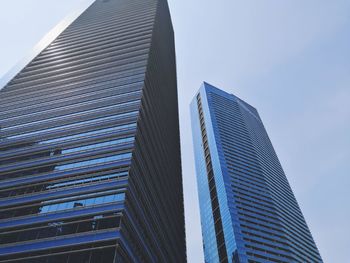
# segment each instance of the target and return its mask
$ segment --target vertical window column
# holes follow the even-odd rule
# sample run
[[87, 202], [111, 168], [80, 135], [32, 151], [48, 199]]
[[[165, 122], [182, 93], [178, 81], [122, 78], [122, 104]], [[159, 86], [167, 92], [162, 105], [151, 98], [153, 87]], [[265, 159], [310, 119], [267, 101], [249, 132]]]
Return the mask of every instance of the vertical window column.
[[228, 260], [225, 241], [220, 210], [218, 199], [217, 192], [212, 164], [210, 152], [206, 130], [202, 105], [200, 94], [197, 94], [197, 104], [200, 122], [201, 132], [202, 137], [203, 149], [205, 157], [206, 167], [208, 182], [211, 201], [212, 212], [214, 223], [216, 239], [219, 257], [220, 262], [228, 262]]

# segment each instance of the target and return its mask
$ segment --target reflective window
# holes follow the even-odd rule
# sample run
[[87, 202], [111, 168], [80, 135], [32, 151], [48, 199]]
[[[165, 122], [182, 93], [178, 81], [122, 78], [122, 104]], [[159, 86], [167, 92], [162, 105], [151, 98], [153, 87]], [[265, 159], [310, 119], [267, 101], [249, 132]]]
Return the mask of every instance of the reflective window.
[[122, 129], [131, 128], [136, 128], [136, 123], [132, 123], [130, 124], [129, 124], [113, 127], [97, 130], [77, 134], [68, 136], [61, 137], [53, 139], [43, 141], [40, 143], [51, 143], [68, 140], [77, 138], [82, 137], [87, 137], [92, 135], [96, 135], [110, 132], [117, 131]]
[[9, 178], [14, 178], [23, 177], [36, 174], [35, 175], [52, 172], [57, 171], [61, 171], [75, 168], [79, 168], [96, 165], [106, 163], [110, 163], [115, 161], [119, 161], [123, 160], [130, 159], [132, 155], [130, 152], [109, 156], [93, 159], [81, 161], [77, 160], [70, 160], [76, 162], [72, 163], [59, 165], [53, 164], [47, 164], [47, 166], [29, 168], [25, 170], [13, 172], [12, 173], [4, 174], [0, 177], [0, 181]]
[[[24, 216], [34, 214], [42, 214], [78, 208], [91, 206], [113, 202], [117, 202], [125, 200], [125, 193], [115, 193], [115, 190], [97, 193], [87, 194], [82, 196], [62, 198], [46, 201], [41, 202], [38, 204], [30, 205], [19, 208], [17, 207], [13, 207], [9, 209], [2, 209], [0, 212], [0, 219], [10, 218], [15, 217]], [[120, 191], [125, 189], [119, 189]]]
[[[55, 212], [79, 207], [83, 207], [101, 204], [105, 203], [121, 201], [125, 199], [125, 194], [123, 193], [113, 193], [113, 194], [102, 196], [88, 198], [78, 199], [80, 200], [69, 201], [58, 203], [46, 205], [42, 206], [41, 209], [40, 214], [51, 212]], [[55, 200], [51, 200], [48, 202], [56, 202], [63, 199], [57, 199]]]
[[64, 129], [70, 129], [81, 126], [82, 125], [90, 124], [96, 122], [106, 121], [110, 121], [114, 119], [118, 119], [121, 117], [127, 117], [136, 116], [138, 112], [139, 111], [132, 111], [130, 112], [124, 113], [112, 116], [103, 117], [91, 119], [90, 120], [77, 122], [70, 124], [66, 125], [62, 125], [58, 127], [49, 128], [47, 129], [43, 129], [35, 131], [22, 134], [15, 135], [6, 137], [8, 139], [20, 138], [25, 137], [29, 135], [45, 134], [47, 132], [51, 132], [60, 131]]
[[134, 137], [126, 137], [128, 138], [123, 138], [109, 141], [93, 144], [82, 146], [74, 148], [66, 149], [67, 150], [62, 150], [61, 154], [66, 154], [71, 153], [94, 149], [107, 146], [117, 145], [123, 143], [130, 142], [134, 141]]
[[136, 105], [139, 100], [134, 100], [136, 101], [132, 101], [104, 107], [100, 108], [96, 108], [89, 110], [87, 110], [82, 113], [81, 112], [77, 113], [69, 114], [62, 116], [51, 118], [35, 121], [28, 123], [21, 124], [15, 125], [8, 127], [4, 127], [3, 130], [5, 131], [10, 129], [14, 129], [20, 127], [30, 126], [34, 124], [39, 124], [44, 122], [51, 121], [55, 120], [58, 121], [61, 119], [66, 119], [70, 117], [73, 117], [78, 116], [82, 114], [86, 115], [87, 114], [103, 111], [107, 110], [108, 109], [121, 108], [127, 106], [125, 105], [130, 105], [134, 104]]
[[109, 180], [122, 177], [127, 175], [129, 173], [127, 172], [122, 172], [124, 173], [107, 174], [107, 175], [91, 177], [82, 179], [65, 182], [57, 183], [46, 187], [46, 189], [54, 189], [58, 188], [71, 186], [89, 183], [100, 181]]
[[[115, 255], [117, 251], [115, 248], [115, 241], [109, 241], [107, 242], [101, 242], [97, 244], [86, 244], [78, 246], [64, 248], [66, 249], [59, 248], [55, 250], [46, 251], [45, 254], [41, 253], [26, 253], [22, 255], [21, 259], [18, 259], [18, 254], [12, 257], [16, 259], [15, 263], [76, 263], [80, 262], [87, 263], [101, 263], [99, 262], [110, 263], [115, 262]], [[39, 255], [39, 257], [35, 256]]]
[[68, 164], [63, 165], [59, 165], [55, 167], [55, 170], [63, 170], [81, 167], [93, 165], [102, 163], [115, 161], [128, 158], [131, 158], [132, 154], [133, 153], [124, 153], [118, 155], [110, 156], [84, 161]]
[[[25, 115], [21, 114], [11, 117], [2, 119], [5, 121], [9, 121], [15, 119], [26, 117], [27, 118], [34, 117], [38, 115], [50, 114], [51, 112], [55, 112], [59, 109], [60, 112], [63, 112], [68, 109], [72, 108], [76, 108], [80, 111], [76, 111], [75, 113], [82, 112], [80, 107], [86, 105], [109, 101], [113, 99], [113, 101], [119, 98], [125, 101], [119, 101], [118, 104], [123, 104], [127, 100], [131, 101], [135, 101], [135, 95], [141, 92], [139, 91], [128, 92], [130, 93], [118, 94], [114, 94], [107, 97], [98, 98], [94, 98], [80, 101], [72, 104], [64, 105], [54, 105], [60, 100], [56, 100], [53, 104], [53, 102], [49, 103], [49, 105], [41, 104], [38, 110], [38, 105], [35, 105], [36, 111], [33, 112], [31, 109], [21, 108]], [[63, 102], [67, 102], [70, 100], [63, 100]], [[46, 106], [45, 110], [40, 110], [41, 109]], [[85, 109], [83, 112], [86, 113]]]
[[92, 183], [109, 180], [113, 180], [117, 179], [122, 178], [128, 175], [128, 171], [123, 171], [125, 172], [121, 172], [109, 174], [95, 175], [97, 174], [88, 175], [80, 176], [74, 180], [75, 177], [68, 178], [64, 178], [64, 182], [62, 179], [51, 182], [47, 182], [36, 184], [32, 184], [18, 188], [11, 189], [0, 191], [0, 198], [5, 198], [11, 196], [17, 196], [25, 194], [33, 193], [37, 193], [48, 190], [75, 186], [78, 185], [82, 185]]

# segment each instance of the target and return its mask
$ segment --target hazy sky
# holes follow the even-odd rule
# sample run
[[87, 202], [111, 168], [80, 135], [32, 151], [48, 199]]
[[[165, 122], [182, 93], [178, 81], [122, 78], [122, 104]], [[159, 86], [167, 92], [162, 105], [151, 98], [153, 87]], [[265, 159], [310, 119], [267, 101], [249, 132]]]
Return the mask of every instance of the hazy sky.
[[[350, 233], [349, 219], [350, 215], [350, 21], [350, 0], [344, 0], [185, 0], [169, 0], [176, 37], [180, 118], [181, 126], [188, 256], [189, 262], [203, 262], [196, 182], [195, 176], [189, 113], [189, 103], [203, 80], [219, 87], [240, 97], [257, 108], [261, 116], [323, 258], [326, 263], [349, 263]], [[24, 0], [10, 1], [0, 0], [0, 77], [20, 59], [59, 21], [82, 3], [88, 3], [92, 0]]]

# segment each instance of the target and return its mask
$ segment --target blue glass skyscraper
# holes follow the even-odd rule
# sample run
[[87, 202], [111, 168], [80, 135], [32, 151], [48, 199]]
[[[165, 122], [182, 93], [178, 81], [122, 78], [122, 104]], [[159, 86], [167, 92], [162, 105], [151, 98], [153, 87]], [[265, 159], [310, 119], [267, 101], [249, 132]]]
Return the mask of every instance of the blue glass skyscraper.
[[191, 104], [191, 111], [195, 158], [199, 195], [202, 231], [205, 259], [206, 263], [227, 262], [243, 263], [264, 262], [322, 262], [321, 257], [271, 143], [257, 110], [237, 97], [204, 83]]

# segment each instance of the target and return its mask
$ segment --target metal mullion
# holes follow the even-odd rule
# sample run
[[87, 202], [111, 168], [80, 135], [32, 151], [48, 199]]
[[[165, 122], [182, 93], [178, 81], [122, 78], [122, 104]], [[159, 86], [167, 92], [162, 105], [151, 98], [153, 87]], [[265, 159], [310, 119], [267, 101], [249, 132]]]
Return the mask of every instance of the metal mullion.
[[[67, 39], [58, 44], [54, 40], [42, 54], [44, 55], [53, 53], [58, 50], [65, 49], [77, 46], [77, 44], [86, 43], [92, 43], [99, 39], [99, 38], [113, 35], [116, 36], [119, 34], [124, 34], [129, 32], [129, 35], [132, 35], [132, 32], [138, 31], [142, 29], [146, 29], [148, 28], [152, 29], [152, 21], [151, 17], [145, 17], [141, 18], [134, 19], [128, 23], [125, 23], [117, 25], [112, 24], [111, 26], [107, 26], [101, 29], [97, 29], [96, 32], [90, 31], [83, 35], [81, 34], [77, 35], [77, 37], [71, 37], [71, 39]], [[34, 61], [40, 60], [41, 57], [39, 57]]]
[[[50, 149], [54, 149], [68, 147], [77, 145], [77, 143], [86, 143], [91, 141], [91, 138], [93, 138], [94, 142], [103, 141], [107, 138], [114, 139], [132, 136], [135, 132], [135, 128], [131, 128], [126, 128], [121, 130], [116, 133], [111, 133], [95, 134], [92, 136], [84, 136], [73, 139], [74, 140], [70, 139], [53, 143], [43, 144], [38, 144], [34, 146], [25, 147], [20, 149], [10, 150], [10, 153], [6, 152], [4, 157], [0, 157], [0, 161], [12, 159], [18, 157], [19, 154], [21, 157], [34, 155], [35, 154], [44, 153], [48, 151], [48, 146]], [[36, 149], [36, 146], [39, 146], [39, 149]], [[119, 127], [117, 126], [111, 126], [114, 127]]]
[[[75, 122], [68, 124], [78, 124], [74, 127], [74, 131], [81, 132], [82, 128], [84, 131], [84, 129], [94, 127], [97, 125], [111, 124], [110, 120], [107, 122], [98, 117], [99, 118], [92, 119], [95, 121], [87, 124], [79, 125], [80, 122]], [[54, 132], [50, 131], [43, 134], [42, 135], [41, 133], [39, 138], [35, 138], [39, 136], [37, 135], [27, 135], [22, 137], [22, 141], [24, 139], [31, 139], [36, 140], [49, 139], [56, 138], [62, 134], [62, 130], [55, 130]], [[116, 114], [117, 118], [112, 123], [116, 122], [120, 123], [121, 121], [125, 121], [125, 123], [127, 123], [135, 119], [136, 117], [136, 113], [135, 116], [129, 116], [125, 117], [123, 116], [119, 117]], [[29, 133], [38, 131], [42, 131], [43, 130], [39, 127], [40, 128], [33, 131], [29, 131]], [[136, 111], [138, 109], [134, 108], [136, 109], [128, 109], [130, 110], [125, 113]], [[0, 144], [0, 148], [2, 145], [2, 148], [6, 147], [6, 145], [7, 144], [3, 145]], [[28, 132], [26, 133], [20, 133], [20, 135], [24, 134], [28, 134]], [[120, 113], [124, 115], [125, 112]], [[58, 126], [54, 126], [54, 128], [56, 127]]]
[[[112, 147], [105, 149], [101, 149], [89, 152], [77, 153], [63, 155], [57, 156], [51, 156], [42, 158], [38, 158], [33, 160], [19, 162], [15, 164], [5, 165], [0, 166], [1, 170], [3, 170], [0, 175], [7, 175], [11, 174], [15, 172], [24, 171], [30, 170], [34, 168], [44, 168], [48, 166], [58, 166], [77, 163], [106, 157], [113, 156], [126, 153], [129, 153], [132, 148], [132, 144], [126, 144], [124, 145], [120, 145], [118, 149]], [[58, 171], [64, 171], [62, 170], [55, 170]], [[40, 162], [40, 164], [36, 163]], [[97, 158], [90, 158], [95, 157]]]
[[18, 85], [19, 86], [29, 86], [34, 85], [41, 81], [48, 81], [49, 84], [51, 80], [64, 79], [76, 76], [77, 75], [81, 76], [92, 71], [102, 73], [101, 70], [112, 67], [116, 67], [142, 61], [149, 55], [146, 53], [140, 55], [127, 57], [125, 58], [114, 61], [111, 61], [107, 63], [93, 64], [88, 67], [75, 69], [74, 71], [68, 72], [63, 72], [55, 75], [53, 74], [55, 71], [48, 73], [43, 77], [39, 75], [36, 75], [23, 78], [19, 78], [18, 81], [11, 83], [12, 89], [19, 89]]
[[[62, 201], [73, 201], [77, 199], [88, 198], [92, 198], [96, 197], [105, 196], [107, 191], [107, 195], [111, 194], [115, 194], [124, 193], [126, 185], [125, 183], [120, 185], [115, 189], [110, 187], [108, 188], [99, 189], [98, 192], [94, 192], [94, 190], [89, 190], [87, 191], [83, 189], [79, 192], [72, 194], [68, 192], [59, 196], [54, 194], [60, 191], [67, 191], [73, 189], [77, 189], [82, 186], [75, 186], [67, 187], [67, 189], [63, 188], [54, 189], [49, 191], [44, 191], [25, 194], [18, 197], [23, 198], [27, 198], [29, 199], [34, 196], [39, 196], [47, 193], [49, 194], [53, 193], [53, 196], [41, 198], [41, 200], [31, 201], [24, 205], [20, 206], [16, 204], [0, 209], [2, 211], [7, 211], [29, 207], [34, 206], [34, 207], [38, 206], [44, 206], [54, 204], [58, 204]], [[106, 183], [106, 181], [101, 183], [97, 182], [86, 185], [82, 188], [101, 184]]]
[[139, 56], [147, 56], [146, 47], [141, 48], [129, 51], [121, 52], [119, 50], [106, 53], [110, 56], [106, 56], [99, 58], [86, 56], [83, 60], [89, 60], [84, 62], [77, 58], [77, 63], [73, 63], [73, 64], [69, 62], [64, 65], [58, 65], [55, 69], [45, 70], [41, 70], [33, 74], [18, 77], [19, 81], [14, 84], [24, 82], [27, 80], [31, 81], [40, 78], [46, 78], [52, 75], [62, 75], [68, 73], [72, 73], [89, 69], [89, 68], [98, 67], [102, 65], [106, 65], [108, 63], [114, 63], [117, 61], [121, 61], [135, 58]]
[[78, 39], [74, 41], [66, 43], [66, 45], [51, 51], [42, 53], [30, 64], [34, 66], [51, 57], [64, 52], [71, 52], [78, 49], [84, 47], [86, 50], [88, 46], [92, 46], [97, 43], [102, 44], [108, 41], [112, 42], [114, 38], [114, 43], [116, 42], [115, 37], [118, 36], [117, 42], [123, 39], [133, 37], [138, 34], [144, 35], [147, 32], [152, 32], [151, 25], [149, 21], [144, 21], [141, 23], [137, 23], [137, 26], [123, 28], [117, 31], [115, 30], [110, 30], [110, 32], [103, 32], [99, 31], [99, 33], [93, 34], [89, 37]]
[[[68, 177], [55, 179], [50, 181], [51, 180], [42, 181], [37, 183], [31, 184], [30, 185], [31, 187], [36, 186], [43, 186], [39, 189], [42, 189], [44, 185], [49, 184], [54, 184], [64, 182], [68, 182], [78, 180], [82, 180], [96, 177], [96, 178], [117, 173], [125, 173], [127, 174], [119, 178], [110, 179], [106, 180], [103, 180], [103, 182], [114, 180], [116, 181], [120, 181], [127, 180], [128, 175], [128, 171], [126, 168], [122, 167], [121, 168], [104, 171], [100, 171], [80, 174], [78, 172], [78, 175], [74, 174]], [[28, 187], [28, 185], [22, 186], [24, 185], [19, 185], [9, 188], [1, 189], [0, 192], [12, 191]], [[28, 194], [27, 192], [22, 193], [24, 194], [14, 195], [10, 195], [4, 198], [14, 197], [17, 197]], [[45, 192], [47, 189], [43, 190], [33, 192], [38, 193]], [[57, 188], [53, 188], [56, 189], [61, 189], [66, 187], [59, 187]], [[71, 186], [75, 186], [77, 185], [73, 185]], [[97, 181], [100, 182], [102, 181]]]
[[[55, 196], [47, 197], [43, 199], [29, 202], [27, 204], [19, 206], [15, 204], [15, 205], [10, 206], [0, 209], [0, 212], [6, 212], [19, 209], [32, 207], [34, 208], [39, 207], [39, 208], [47, 205], [58, 204], [65, 202], [73, 201], [81, 199], [92, 198], [103, 196], [111, 194], [118, 194], [125, 193], [125, 189], [126, 185], [121, 184], [120, 188], [115, 189], [113, 188], [109, 188], [99, 189], [98, 193], [92, 190], [79, 192], [73, 194], [67, 193], [60, 196]], [[56, 191], [52, 191], [53, 194], [59, 191], [65, 191], [65, 189], [57, 189]], [[31, 198], [29, 197], [36, 196], [35, 194], [31, 195], [29, 193], [26, 197]], [[41, 196], [40, 193], [36, 195]], [[35, 214], [33, 213], [28, 215]]]
[[[28, 89], [32, 89], [37, 85], [46, 85], [50, 84], [53, 85], [58, 82], [59, 83], [65, 83], [72, 79], [76, 79], [80, 80], [82, 79], [86, 80], [86, 77], [91, 77], [89, 78], [94, 79], [91, 74], [91, 69], [90, 67], [90, 71], [87, 71], [86, 74], [82, 74], [78, 75], [76, 72], [70, 76], [63, 79], [61, 77], [53, 76], [42, 79], [37, 79], [11, 85], [12, 91], [16, 91], [19, 89], [23, 90], [23, 87], [26, 87]], [[106, 65], [98, 67], [102, 68], [94, 71], [93, 70], [94, 76], [99, 76], [107, 74], [111, 72], [115, 72], [122, 71], [131, 70], [140, 66], [140, 67], [146, 64], [146, 60], [139, 58], [131, 64], [129, 60], [122, 64], [118, 61], [116, 66], [110, 70], [106, 70]]]
[[[78, 63], [75, 59], [67, 59], [61, 60], [59, 65], [58, 66], [56, 62], [47, 62], [42, 64], [44, 65], [38, 65], [34, 67], [32, 67], [29, 65], [26, 69], [25, 74], [34, 73], [39, 73], [43, 71], [45, 72], [46, 70], [51, 69], [60, 68], [66, 65], [77, 65], [81, 62], [88, 61], [100, 58], [108, 57], [110, 53], [118, 54], [119, 53], [125, 52], [129, 53], [133, 51], [148, 49], [146, 48], [149, 47], [149, 43], [148, 38], [144, 39], [138, 40], [134, 42], [134, 45], [129, 47], [120, 49], [116, 49], [115, 43], [111, 42], [108, 47], [103, 47], [103, 51], [101, 50], [96, 49], [96, 52], [87, 56], [84, 58], [79, 59]], [[106, 55], [104, 51], [108, 52]], [[21, 76], [26, 76], [22, 74]]]
[[[109, 21], [113, 19], [117, 19], [121, 17], [124, 19], [134, 16], [138, 14], [146, 14], [151, 12], [155, 13], [156, 9], [156, 6], [152, 7], [149, 7], [149, 4], [140, 4], [140, 3], [136, 5], [132, 5], [127, 8], [123, 9], [114, 10], [114, 12], [109, 9], [105, 9], [96, 12], [93, 16], [88, 16], [91, 14], [86, 13], [81, 16], [62, 33], [62, 36], [68, 35], [74, 33], [79, 30], [89, 29], [89, 26], [97, 24], [97, 25], [101, 24], [105, 21]], [[147, 6], [148, 7], [147, 11], [143, 6]]]
[[[119, 214], [111, 215], [106, 216], [106, 217], [95, 219], [94, 218], [75, 220], [76, 221], [65, 222], [59, 225], [59, 226], [63, 226], [78, 223], [87, 222], [96, 220], [98, 221], [104, 219], [117, 218], [122, 216], [122, 214], [120, 212]], [[43, 225], [42, 226], [38, 226], [27, 228], [17, 229], [12, 231], [2, 232], [1, 235], [4, 235], [9, 234], [22, 232], [26, 231], [42, 229], [51, 227], [53, 226]], [[48, 222], [44, 224], [54, 223], [52, 222]], [[11, 243], [11, 244], [15, 244], [20, 242], [13, 242], [15, 243]], [[37, 240], [35, 239], [29, 239], [32, 240]], [[26, 242], [24, 241], [19, 241], [22, 242]], [[64, 236], [66, 235], [61, 235]]]
[[79, 37], [83, 37], [85, 38], [90, 35], [91, 35], [91, 31], [92, 32], [98, 31], [110, 28], [113, 30], [116, 29], [122, 29], [123, 26], [126, 25], [129, 27], [132, 27], [128, 25], [138, 24], [142, 21], [147, 21], [147, 19], [149, 19], [151, 23], [153, 20], [154, 14], [148, 12], [144, 14], [146, 15], [139, 14], [138, 16], [129, 16], [128, 19], [120, 19], [121, 23], [116, 23], [116, 21], [107, 21], [101, 22], [102, 26], [99, 26], [94, 23], [94, 27], [89, 29], [84, 32], [77, 30], [76, 29], [77, 33], [68, 33], [65, 35], [62, 34], [58, 36], [58, 38], [52, 42], [52, 46], [50, 45], [48, 50], [65, 42], [74, 39], [78, 39]]
[[[155, 15], [156, 11], [156, 7], [152, 7], [151, 9], [146, 10], [142, 7], [136, 8], [131, 7], [123, 12], [118, 12], [112, 11], [107, 13], [103, 12], [104, 19], [102, 20], [98, 18], [96, 19], [87, 19], [88, 23], [84, 23], [83, 24], [81, 20], [77, 20], [72, 24], [63, 32], [57, 37], [57, 40], [61, 41], [65, 39], [65, 37], [79, 35], [80, 32], [87, 32], [95, 28], [100, 28], [104, 25], [108, 23], [109, 24], [121, 22], [128, 21], [133, 18], [141, 16], [145, 17], [148, 16]], [[113, 15], [108, 16], [108, 13], [112, 13]], [[78, 18], [82, 20], [82, 17]]]
[[[98, 166], [93, 167], [89, 167], [86, 172], [86, 168], [70, 171], [65, 171], [56, 173], [48, 172], [33, 176], [27, 176], [17, 177], [16, 180], [20, 182], [10, 187], [16, 188], [16, 187], [21, 185], [21, 180], [26, 179], [33, 179], [33, 182], [29, 182], [32, 183], [38, 182], [43, 185], [47, 180], [47, 182], [58, 180], [63, 180], [68, 177], [69, 179], [80, 178], [84, 178], [84, 176], [88, 177], [87, 174], [90, 176], [92, 174], [100, 174], [102, 175], [107, 174], [113, 172], [123, 172], [128, 171], [128, 167], [124, 164], [120, 165], [120, 164], [117, 165], [113, 164], [106, 167], [107, 168], [102, 168]], [[5, 182], [9, 180], [7, 180], [3, 180], [2, 182]], [[39, 178], [39, 180], [35, 179]], [[128, 179], [127, 177], [126, 180]]]
[[[89, 110], [90, 112], [85, 111], [73, 113], [65, 116], [64, 114], [59, 116], [54, 117], [45, 119], [40, 119], [34, 122], [30, 120], [27, 122], [19, 123], [15, 125], [11, 125], [11, 124], [7, 126], [3, 124], [3, 131], [7, 134], [17, 130], [28, 130], [32, 129], [30, 128], [44, 125], [59, 124], [55, 122], [59, 121], [61, 125], [66, 124], [75, 123], [71, 121], [78, 119], [82, 117], [93, 117], [100, 116], [104, 113], [111, 113], [116, 110], [118, 112], [130, 108], [139, 104], [139, 99], [134, 99], [136, 100], [124, 102], [119, 105], [114, 105], [104, 106], [102, 105], [98, 107]], [[49, 126], [52, 127], [57, 127], [55, 126]]]
[[[115, 52], [132, 49], [141, 46], [150, 44], [151, 31], [144, 31], [137, 35], [136, 35], [131, 38], [132, 42], [130, 42], [130, 38], [124, 38], [120, 41], [116, 42], [106, 37], [106, 41], [102, 41], [99, 43], [93, 43], [90, 47], [83, 50], [80, 48], [76, 48], [75, 52], [73, 49], [69, 52], [71, 53], [70, 57], [66, 51], [63, 56], [54, 55], [50, 58], [46, 58], [45, 61], [41, 61], [37, 63], [32, 63], [29, 65], [29, 69], [33, 67], [38, 68], [33, 71], [42, 70], [45, 65], [51, 66], [57, 63], [56, 59], [60, 59], [60, 62], [64, 64], [66, 63], [75, 62], [77, 58], [82, 59], [88, 59], [103, 54], [104, 49], [110, 52]], [[60, 66], [61, 64], [57, 65]]]
[[[116, 87], [129, 85], [135, 83], [134, 81], [140, 82], [143, 78], [137, 79], [137, 77], [143, 77], [144, 73], [143, 66], [137, 70], [140, 70], [139, 76], [135, 74], [131, 74], [136, 69], [130, 69], [130, 75], [119, 77], [121, 76], [115, 76], [115, 74], [104, 75], [97, 79], [90, 79], [74, 82], [70, 84], [64, 85], [56, 85], [52, 88], [47, 89], [43, 88], [37, 89], [41, 86], [36, 86], [36, 89], [33, 91], [32, 87], [26, 88], [32, 92], [23, 93], [25, 95], [16, 94], [20, 92], [16, 90], [16, 93], [12, 94], [14, 96], [7, 97], [3, 96], [4, 98], [2, 101], [0, 95], [0, 106], [7, 107], [15, 105], [15, 107], [19, 100], [22, 104], [25, 102], [37, 102], [39, 98], [37, 96], [39, 95], [44, 98], [55, 97], [62, 94], [66, 94], [72, 92], [70, 91], [77, 92], [97, 88], [102, 88], [106, 85], [112, 84], [114, 82], [119, 82], [113, 84], [118, 86]], [[14, 99], [9, 101], [11, 102], [6, 104], [11, 98]], [[60, 92], [55, 93], [56, 89]], [[120, 84], [120, 82], [124, 82], [128, 82]], [[5, 93], [2, 95], [6, 95], [9, 93]], [[34, 96], [35, 100], [33, 101]], [[131, 76], [133, 79], [131, 80]]]
[[[63, 255], [71, 253], [88, 252], [92, 251], [93, 250], [97, 250], [107, 248], [113, 248], [117, 246], [117, 244], [113, 245], [111, 245], [96, 247], [90, 247], [85, 249], [75, 250], [69, 250], [62, 252], [46, 254], [39, 255], [35, 256], [31, 255], [30, 258], [31, 259], [39, 259], [43, 257], [53, 256], [58, 255]], [[20, 260], [28, 260], [28, 258], [27, 256], [23, 258], [8, 259], [0, 262], [5, 263], [15, 263], [19, 261]], [[100, 231], [103, 232], [107, 232], [108, 230], [104, 231]], [[93, 244], [89, 244], [90, 246]], [[100, 241], [103, 242], [105, 241]]]
[[[37, 104], [20, 107], [22, 103], [22, 101], [17, 103], [21, 104], [19, 105], [14, 105], [13, 109], [6, 111], [2, 111], [2, 114], [11, 114], [7, 119], [18, 115], [12, 115], [16, 113], [18, 114], [22, 114], [21, 111], [25, 110], [29, 111], [33, 113], [33, 109], [34, 110], [40, 109], [45, 106], [51, 106], [53, 101], [57, 104], [64, 102], [69, 102], [74, 103], [75, 100], [82, 99], [86, 102], [90, 100], [89, 98], [100, 95], [102, 96], [106, 92], [118, 91], [119, 93], [114, 94], [113, 96], [120, 95], [120, 96], [124, 95], [126, 96], [127, 94], [141, 92], [141, 87], [139, 83], [133, 85], [123, 92], [121, 92], [113, 85], [111, 83], [109, 88], [107, 85], [96, 90], [96, 89], [89, 92], [77, 95], [64, 97], [60, 96], [62, 94], [57, 95], [50, 100], [40, 103], [40, 105]], [[61, 99], [57, 99], [58, 96]], [[69, 103], [65, 105], [70, 105]]]
[[[20, 112], [18, 113], [20, 114], [9, 118], [5, 118], [0, 121], [5, 122], [3, 123], [10, 122], [15, 125], [19, 124], [23, 124], [28, 122], [28, 117], [34, 117], [38, 116], [43, 115], [42, 118], [31, 119], [30, 122], [59, 117], [65, 115], [77, 113], [83, 111], [82, 107], [87, 107], [90, 105], [93, 107], [92, 105], [97, 104], [103, 102], [108, 102], [111, 100], [115, 100], [115, 103], [126, 103], [130, 101], [141, 98], [141, 91], [135, 91], [130, 93], [122, 94], [117, 94], [111, 95], [107, 97], [94, 98], [83, 101], [70, 103], [71, 104], [61, 105], [59, 104], [48, 109], [34, 112], [27, 112], [27, 114]], [[59, 111], [61, 110], [72, 110], [75, 109], [78, 111], [64, 112]], [[84, 110], [90, 110], [89, 108], [85, 108]], [[59, 112], [61, 114], [54, 114]], [[54, 115], [47, 115], [52, 114]]]

